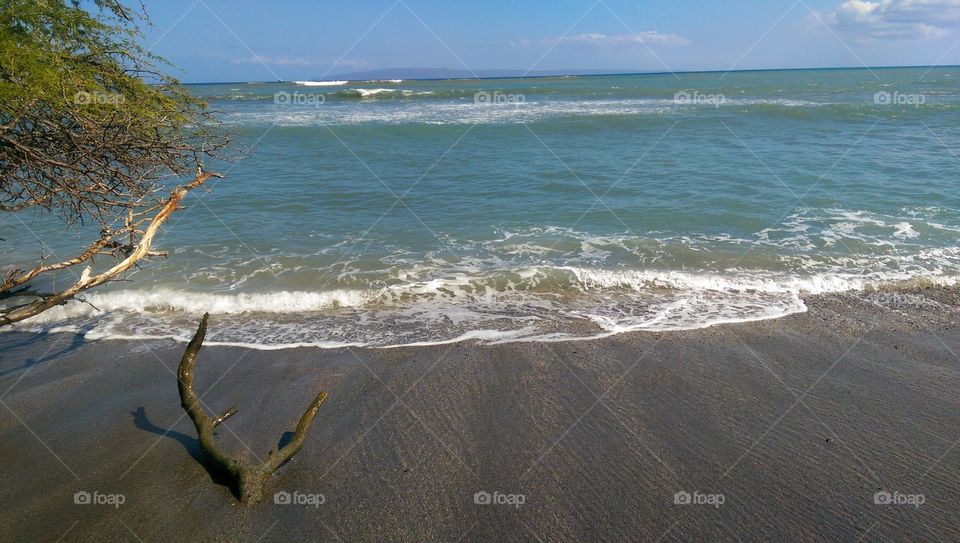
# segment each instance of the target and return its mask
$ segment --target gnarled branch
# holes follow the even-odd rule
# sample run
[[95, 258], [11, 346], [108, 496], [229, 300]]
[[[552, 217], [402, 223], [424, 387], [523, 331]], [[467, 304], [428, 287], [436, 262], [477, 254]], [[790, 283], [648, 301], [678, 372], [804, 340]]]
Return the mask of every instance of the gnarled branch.
[[204, 314], [197, 331], [185, 350], [178, 371], [178, 386], [182, 406], [196, 427], [201, 447], [207, 455], [212, 466], [230, 476], [236, 494], [242, 503], [253, 503], [261, 500], [267, 479], [283, 464], [299, 452], [302, 447], [311, 423], [327, 397], [327, 392], [320, 392], [301, 417], [292, 440], [278, 451], [271, 449], [266, 460], [259, 464], [246, 462], [223, 451], [215, 442], [214, 431], [218, 425], [237, 413], [236, 409], [229, 409], [215, 419], [207, 415], [193, 387], [196, 358], [205, 337], [209, 314]]
[[[104, 272], [92, 276], [91, 266], [86, 267], [77, 281], [69, 287], [59, 292], [44, 296], [37, 300], [27, 303], [0, 310], [0, 326], [8, 325], [37, 315], [46, 310], [69, 300], [84, 291], [114, 279], [145, 257], [158, 254], [151, 250], [153, 239], [162, 225], [178, 207], [188, 192], [202, 185], [211, 177], [223, 177], [219, 174], [200, 172], [193, 181], [184, 186], [175, 188], [167, 199], [162, 201], [140, 237], [138, 242], [129, 246], [124, 246], [126, 257]], [[41, 274], [66, 268], [87, 261], [107, 247], [115, 246], [113, 239], [120, 233], [138, 234], [133, 223], [128, 220], [128, 227], [118, 232], [104, 235], [77, 257], [55, 264], [45, 265], [41, 264], [29, 272], [20, 272], [14, 271], [8, 274], [0, 285], [0, 292], [6, 291], [27, 282]]]

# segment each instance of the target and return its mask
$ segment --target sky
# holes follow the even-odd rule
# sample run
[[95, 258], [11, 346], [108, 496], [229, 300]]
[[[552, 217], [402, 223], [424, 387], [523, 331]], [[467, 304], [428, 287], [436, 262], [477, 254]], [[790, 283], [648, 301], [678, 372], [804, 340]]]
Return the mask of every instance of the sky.
[[318, 79], [335, 79], [337, 74], [391, 68], [449, 68], [470, 71], [498, 69], [541, 71], [605, 70], [623, 72], [960, 64], [960, 0], [486, 0], [482, 1], [394, 0], [142, 0], [153, 26], [145, 31], [144, 45], [176, 66], [172, 74], [186, 83]]

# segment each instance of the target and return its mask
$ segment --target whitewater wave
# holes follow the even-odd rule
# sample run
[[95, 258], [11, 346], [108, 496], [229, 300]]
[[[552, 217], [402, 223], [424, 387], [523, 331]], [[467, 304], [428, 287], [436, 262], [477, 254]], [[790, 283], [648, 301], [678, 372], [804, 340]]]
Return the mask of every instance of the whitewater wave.
[[433, 91], [418, 91], [406, 89], [374, 88], [354, 88], [346, 90], [339, 91], [333, 95], [348, 98], [366, 98], [371, 97], [394, 96], [412, 97], [433, 95]]
[[148, 291], [125, 290], [107, 293], [86, 294], [83, 298], [86, 303], [58, 306], [42, 314], [36, 322], [64, 320], [62, 319], [113, 311], [144, 312], [179, 312], [191, 314], [206, 312], [221, 314], [265, 313], [304, 313], [342, 307], [357, 307], [369, 300], [373, 294], [355, 290], [337, 290], [322, 292], [293, 292], [287, 291], [252, 293], [221, 294], [164, 288]]
[[341, 81], [313, 81], [306, 80], [302, 81], [295, 81], [294, 83], [299, 86], [315, 87], [338, 86], [342, 86], [347, 84], [350, 82], [345, 80]]
[[[152, 289], [115, 285], [82, 296], [83, 300], [58, 306], [15, 328], [34, 331], [81, 331], [91, 338], [188, 338], [198, 316], [209, 310], [218, 321], [210, 341], [261, 348], [423, 345], [459, 341], [569, 341], [639, 330], [669, 331], [775, 318], [804, 311], [806, 296], [848, 292], [868, 293], [893, 288], [959, 284], [960, 247], [954, 245], [959, 226], [951, 224], [948, 210], [931, 206], [904, 208], [888, 214], [838, 208], [800, 210], [783, 219], [780, 224], [740, 238], [729, 234], [598, 234], [554, 226], [498, 229], [476, 240], [443, 235], [447, 249], [422, 253], [395, 246], [378, 259], [344, 259], [332, 268], [318, 264], [349, 238], [308, 256], [264, 256], [231, 260], [223, 254], [182, 255], [179, 260], [197, 259], [190, 269], [163, 273], [162, 264], [154, 270], [163, 281]], [[219, 284], [221, 291], [195, 291], [172, 285]], [[272, 277], [272, 284], [286, 286], [272, 290], [256, 277]], [[378, 247], [387, 242], [369, 238], [365, 242]]]
[[[414, 100], [383, 101], [384, 107], [359, 108], [329, 100], [322, 108], [276, 108], [269, 110], [243, 111], [224, 114], [224, 123], [241, 126], [259, 125], [263, 124], [290, 127], [300, 126], [351, 125], [372, 123], [391, 124], [420, 124], [443, 125], [482, 124], [511, 124], [533, 122], [552, 117], [575, 116], [575, 117], [653, 115], [669, 113], [673, 106], [658, 106], [647, 102], [625, 103], [598, 102], [594, 103], [572, 102], [555, 102], [531, 103], [520, 105], [501, 105], [479, 106], [470, 101], [425, 103]], [[400, 92], [394, 89], [358, 89], [354, 92], [344, 93], [345, 98], [385, 97]]]
[[14, 327], [19, 330], [81, 332], [91, 339], [188, 339], [197, 318], [206, 311], [214, 315], [217, 323], [211, 334], [211, 343], [269, 349], [305, 346], [332, 348], [348, 346], [390, 347], [435, 344], [472, 340], [490, 343], [514, 341], [563, 341], [603, 337], [631, 331], [665, 331], [697, 329], [720, 324], [771, 319], [806, 311], [803, 296], [852, 291], [871, 291], [893, 286], [956, 285], [960, 276], [940, 275], [912, 276], [908, 273], [799, 276], [741, 271], [728, 274], [694, 273], [681, 271], [619, 270], [565, 266], [546, 266], [484, 272], [449, 272], [376, 289], [242, 293], [215, 293], [170, 289], [143, 291], [131, 289], [87, 294], [82, 300], [57, 307]]
[[[274, 125], [288, 127], [306, 126], [380, 124], [469, 125], [486, 125], [530, 123], [556, 119], [606, 118], [611, 120], [648, 118], [655, 121], [663, 117], [699, 115], [705, 116], [740, 114], [749, 109], [753, 114], [775, 117], [846, 120], [864, 117], [875, 118], [898, 116], [896, 108], [878, 109], [872, 105], [811, 103], [785, 100], [730, 100], [718, 106], [701, 104], [692, 105], [676, 104], [672, 100], [650, 99], [610, 100], [532, 100], [528, 96], [524, 102], [500, 104], [476, 103], [472, 95], [451, 99], [441, 99], [433, 91], [381, 88], [354, 88], [328, 93], [324, 107], [278, 107], [236, 110], [222, 115], [224, 123], [239, 126]], [[934, 115], [943, 112], [928, 107], [924, 114]], [[240, 100], [255, 101], [249, 97]]]

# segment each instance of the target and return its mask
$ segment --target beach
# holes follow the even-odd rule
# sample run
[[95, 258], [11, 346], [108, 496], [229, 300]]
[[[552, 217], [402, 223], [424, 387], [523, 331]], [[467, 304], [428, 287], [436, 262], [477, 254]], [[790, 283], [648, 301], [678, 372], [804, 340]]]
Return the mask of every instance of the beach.
[[625, 333], [597, 340], [490, 344], [467, 342], [422, 347], [258, 350], [235, 347], [204, 347], [197, 365], [197, 389], [210, 413], [236, 407], [240, 412], [218, 430], [218, 441], [229, 450], [262, 457], [290, 430], [318, 390], [330, 392], [301, 452], [271, 478], [263, 503], [243, 506], [205, 470], [194, 428], [180, 406], [174, 373], [185, 345], [171, 340], [87, 340], [73, 333], [32, 334], [12, 331], [0, 335], [0, 478], [0, 539], [7, 541], [197, 540], [211, 541], [948, 541], [960, 539], [960, 395], [960, 298], [954, 288], [931, 288], [803, 297], [808, 311], [776, 319], [683, 331]]
[[49, 541], [623, 542], [960, 542], [960, 0], [834, 0], [655, 6], [622, 0], [514, 3], [507, 6], [433, 2], [269, 3], [10, 0], [0, 14], [0, 542]]

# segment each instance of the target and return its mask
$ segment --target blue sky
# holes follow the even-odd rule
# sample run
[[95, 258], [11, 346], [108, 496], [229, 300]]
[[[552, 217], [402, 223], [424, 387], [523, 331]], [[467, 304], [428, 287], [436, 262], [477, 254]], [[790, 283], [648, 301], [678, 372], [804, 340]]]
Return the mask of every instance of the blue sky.
[[960, 64], [960, 0], [670, 0], [545, 0], [541, 1], [339, 0], [143, 0], [154, 27], [148, 30], [144, 44], [180, 68], [174, 75], [186, 82], [287, 80], [329, 78], [341, 73], [387, 68], [416, 67], [425, 68], [547, 70], [607, 69], [618, 71], [715, 70], [761, 68]]

